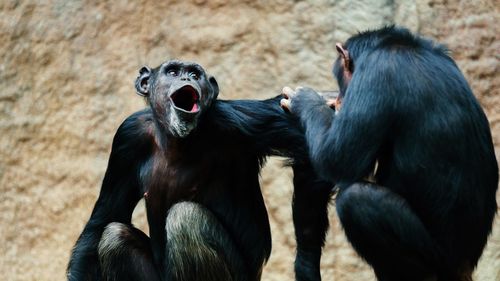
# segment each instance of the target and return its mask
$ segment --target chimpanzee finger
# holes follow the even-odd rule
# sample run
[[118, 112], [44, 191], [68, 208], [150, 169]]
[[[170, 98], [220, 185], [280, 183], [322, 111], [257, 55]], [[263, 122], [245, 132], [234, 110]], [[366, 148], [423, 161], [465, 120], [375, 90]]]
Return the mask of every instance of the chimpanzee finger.
[[289, 87], [284, 87], [282, 90], [282, 94], [285, 98], [286, 99], [294, 98], [292, 97], [295, 96], [296, 92]]
[[280, 101], [280, 105], [282, 109], [286, 112], [291, 112], [291, 102], [290, 100], [285, 98], [286, 99], [281, 99]]
[[336, 103], [337, 103], [336, 99], [327, 99], [326, 103], [330, 108], [335, 109], [336, 107]]

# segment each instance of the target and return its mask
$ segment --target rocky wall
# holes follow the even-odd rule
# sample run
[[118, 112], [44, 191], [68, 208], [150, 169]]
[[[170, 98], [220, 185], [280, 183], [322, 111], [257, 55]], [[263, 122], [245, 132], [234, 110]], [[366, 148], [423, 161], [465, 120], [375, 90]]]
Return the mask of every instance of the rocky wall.
[[[278, 94], [282, 86], [304, 85], [324, 90], [338, 88], [329, 71], [335, 56], [334, 43], [344, 40], [357, 31], [393, 23], [401, 24], [447, 44], [489, 117], [498, 156], [500, 145], [500, 87], [499, 66], [500, 54], [499, 5], [497, 0], [433, 0], [411, 1], [395, 0], [361, 1], [335, 0], [296, 1], [287, 0], [267, 1], [260, 0], [120, 1], [47, 0], [38, 1], [4, 0], [0, 2], [0, 280], [64, 280], [70, 251], [90, 214], [104, 174], [113, 134], [125, 116], [145, 106], [143, 100], [134, 94], [133, 82], [139, 67], [145, 64], [156, 66], [166, 59], [175, 58], [197, 61], [218, 79], [221, 89], [220, 98], [264, 98]], [[294, 235], [291, 220], [291, 172], [281, 167], [281, 159], [272, 159], [262, 174], [262, 186], [272, 225], [273, 251], [262, 280], [293, 280]], [[323, 280], [375, 280], [372, 271], [353, 251], [345, 238], [332, 208], [330, 229], [322, 263]], [[476, 280], [500, 280], [500, 220], [497, 216], [495, 227], [486, 250], [475, 274]], [[140, 205], [134, 217], [134, 222], [145, 229], [144, 212]]]

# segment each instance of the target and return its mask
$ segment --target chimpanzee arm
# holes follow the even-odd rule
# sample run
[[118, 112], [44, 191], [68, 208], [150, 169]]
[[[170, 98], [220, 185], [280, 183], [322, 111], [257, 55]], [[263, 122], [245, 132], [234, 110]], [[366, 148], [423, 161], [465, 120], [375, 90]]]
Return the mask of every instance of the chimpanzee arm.
[[307, 156], [304, 136], [296, 117], [283, 112], [279, 105], [281, 95], [273, 98], [264, 100], [217, 100], [211, 113], [212, 115], [211, 120], [215, 121], [215, 126], [222, 130], [232, 131], [247, 136], [257, 153], [264, 156], [269, 155], [276, 155], [300, 159]]
[[305, 129], [307, 142], [313, 164], [318, 174], [333, 182], [353, 182], [359, 180], [368, 175], [375, 162], [377, 154], [393, 125], [394, 116], [396, 109], [391, 95], [406, 94], [395, 90], [402, 88], [391, 84], [401, 82], [396, 79], [397, 71], [390, 69], [391, 65], [384, 65], [372, 63], [373, 59], [367, 58], [364, 64], [360, 64], [353, 76], [348, 88], [340, 111], [336, 114], [326, 105], [324, 100], [311, 89], [307, 88], [299, 88], [296, 96], [292, 98], [291, 109], [294, 114], [298, 115]]
[[68, 280], [101, 280], [98, 260], [97, 247], [105, 227], [112, 222], [118, 222], [130, 225], [133, 211], [136, 205], [143, 195], [143, 191], [139, 179], [139, 168], [149, 155], [151, 147], [151, 140], [147, 131], [146, 121], [150, 115], [149, 111], [145, 110], [136, 113], [127, 118], [121, 125], [115, 135], [106, 173], [102, 185], [100, 193], [89, 220], [75, 245], [68, 265], [67, 274]]

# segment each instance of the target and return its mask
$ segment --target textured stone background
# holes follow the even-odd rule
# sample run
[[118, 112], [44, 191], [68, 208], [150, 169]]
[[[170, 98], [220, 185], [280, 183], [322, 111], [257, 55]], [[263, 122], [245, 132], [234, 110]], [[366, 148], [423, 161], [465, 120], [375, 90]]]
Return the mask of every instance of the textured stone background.
[[[37, 1], [1, 0], [0, 6], [0, 280], [64, 280], [70, 250], [88, 217], [95, 201], [105, 169], [112, 137], [117, 127], [126, 116], [144, 106], [143, 100], [134, 94], [133, 83], [138, 68], [145, 63], [154, 66], [169, 58], [196, 60], [218, 78], [222, 91], [221, 98], [265, 98], [277, 94], [283, 85], [306, 85], [320, 89], [333, 89], [337, 87], [330, 75], [330, 68], [335, 56], [334, 43], [343, 40], [357, 31], [392, 23], [401, 24], [447, 44], [485, 109], [490, 120], [498, 156], [500, 149], [500, 84], [499, 69], [500, 51], [499, 4], [497, 0], [425, 0], [419, 1], [383, 0], [252, 1], [222, 0], [160, 1], [83, 1], [51, 0]], [[262, 185], [272, 223], [274, 252], [264, 272], [263, 280], [291, 280], [294, 249], [290, 202], [291, 190], [290, 171], [279, 168], [280, 160], [273, 159], [262, 175]], [[356, 255], [347, 243], [332, 211], [332, 225], [322, 264], [324, 280], [374, 280], [373, 273]], [[500, 280], [500, 220], [497, 216], [495, 228], [475, 275], [477, 280]], [[144, 212], [139, 208], [134, 220], [144, 228]]]

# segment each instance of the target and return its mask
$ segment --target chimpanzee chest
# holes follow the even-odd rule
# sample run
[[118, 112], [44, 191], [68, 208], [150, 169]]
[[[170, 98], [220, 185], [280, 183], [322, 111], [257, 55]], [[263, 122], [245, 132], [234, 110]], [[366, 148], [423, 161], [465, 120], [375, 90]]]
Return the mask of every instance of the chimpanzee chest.
[[[174, 155], [167, 153], [159, 152], [154, 155], [151, 173], [147, 185], [148, 198], [155, 200], [164, 200], [163, 204], [170, 205], [180, 201], [187, 201], [194, 200], [199, 195], [217, 194], [217, 196], [226, 189], [230, 187], [233, 188], [240, 185], [248, 180], [248, 174], [257, 167], [257, 159], [254, 159], [240, 147], [224, 145], [224, 140], [216, 144], [214, 142], [202, 143], [189, 143], [181, 145]], [[258, 171], [255, 171], [251, 174], [256, 175]]]

